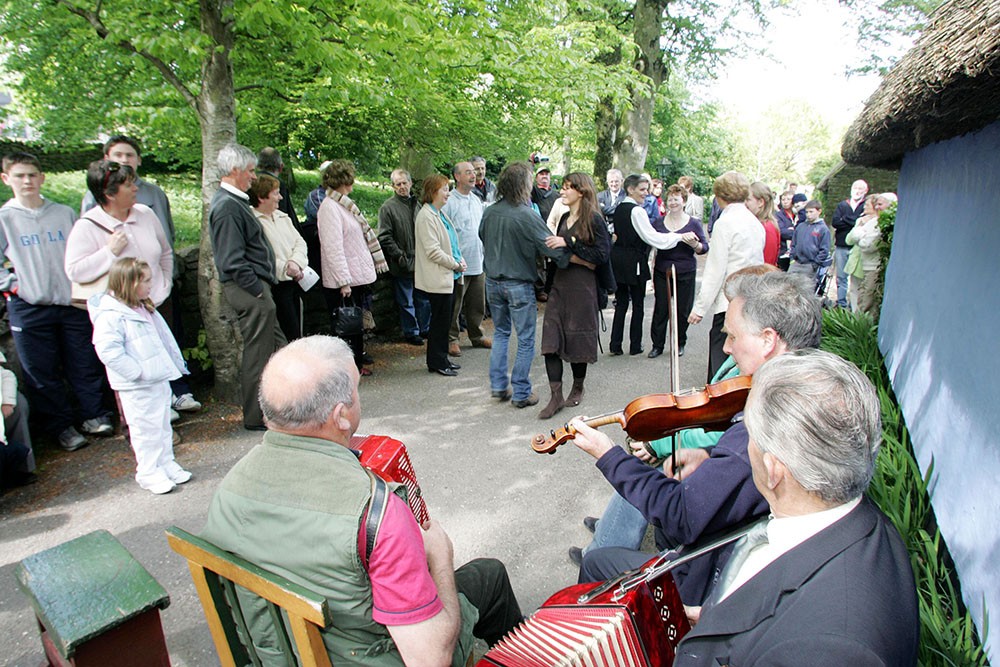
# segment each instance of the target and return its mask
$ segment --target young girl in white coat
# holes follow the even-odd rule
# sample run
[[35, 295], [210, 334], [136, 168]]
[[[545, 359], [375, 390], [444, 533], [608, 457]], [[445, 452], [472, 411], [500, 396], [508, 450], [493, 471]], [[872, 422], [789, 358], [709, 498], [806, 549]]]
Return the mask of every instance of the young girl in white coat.
[[94, 327], [93, 342], [98, 356], [105, 366], [111, 387], [118, 392], [125, 418], [129, 424], [131, 445], [136, 456], [137, 468], [135, 479], [141, 487], [155, 494], [166, 494], [191, 478], [191, 474], [174, 461], [169, 409], [171, 397], [169, 381], [187, 373], [186, 365], [179, 349], [165, 322], [149, 298], [152, 286], [150, 266], [144, 261], [131, 257], [117, 260], [110, 269], [107, 292], [90, 298], [88, 307]]

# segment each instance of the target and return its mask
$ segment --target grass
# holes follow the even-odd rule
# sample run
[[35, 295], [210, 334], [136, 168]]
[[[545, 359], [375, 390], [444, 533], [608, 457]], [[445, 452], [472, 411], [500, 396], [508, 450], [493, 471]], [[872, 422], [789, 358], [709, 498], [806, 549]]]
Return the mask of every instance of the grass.
[[883, 424], [883, 441], [868, 494], [896, 526], [909, 551], [916, 582], [921, 626], [919, 665], [978, 666], [988, 664], [972, 619], [964, 607], [947, 549], [934, 518], [927, 484], [933, 473], [933, 462], [923, 476], [915, 460], [903, 416], [892, 390], [877, 343], [877, 327], [868, 315], [836, 310], [824, 312], [822, 348], [853, 362], [873, 381], [879, 393]]
[[[158, 185], [163, 189], [169, 199], [176, 232], [175, 248], [199, 244], [202, 210], [200, 173], [184, 174], [141, 174], [142, 178]], [[53, 201], [67, 205], [78, 212], [86, 187], [84, 172], [58, 172], [46, 174], [46, 180], [42, 190], [45, 197]], [[391, 190], [362, 182], [357, 182], [351, 196], [372, 225], [377, 224], [377, 212], [382, 203], [392, 194]], [[319, 185], [319, 175], [313, 171], [296, 171], [296, 191], [292, 196], [302, 219], [302, 206], [308, 193]], [[0, 182], [0, 202], [4, 202], [12, 196], [11, 190]]]

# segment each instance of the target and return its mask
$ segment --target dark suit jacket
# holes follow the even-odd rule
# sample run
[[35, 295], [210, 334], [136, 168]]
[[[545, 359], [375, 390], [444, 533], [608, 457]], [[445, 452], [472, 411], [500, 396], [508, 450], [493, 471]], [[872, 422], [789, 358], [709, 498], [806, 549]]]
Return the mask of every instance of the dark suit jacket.
[[678, 647], [675, 667], [734, 665], [741, 667], [752, 665], [772, 667], [790, 665], [857, 667], [872, 665], [910, 666], [916, 664], [919, 634], [919, 619], [914, 580], [908, 555], [896, 529], [866, 497], [850, 514], [780, 557], [717, 605], [704, 608], [700, 622], [688, 633]]

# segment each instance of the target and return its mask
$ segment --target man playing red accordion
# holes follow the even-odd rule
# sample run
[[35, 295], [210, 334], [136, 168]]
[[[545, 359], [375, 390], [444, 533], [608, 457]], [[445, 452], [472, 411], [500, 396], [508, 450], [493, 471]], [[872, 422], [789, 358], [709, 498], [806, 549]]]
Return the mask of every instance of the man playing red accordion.
[[[370, 553], [367, 520], [375, 483], [348, 445], [361, 420], [358, 374], [351, 351], [343, 341], [324, 335], [297, 340], [272, 356], [261, 377], [260, 402], [268, 428], [261, 444], [253, 448], [225, 477], [213, 499], [202, 536], [218, 546], [325, 596], [334, 619], [322, 636], [333, 664], [412, 665], [464, 665], [470, 654], [474, 635], [494, 644], [522, 618], [502, 562], [479, 558], [454, 571], [452, 543], [440, 525], [429, 519], [420, 527], [403, 499], [391, 492]], [[277, 664], [284, 664], [276, 650], [269, 616], [259, 600], [246, 599], [253, 607], [247, 620], [255, 647], [263, 656], [274, 655]]]

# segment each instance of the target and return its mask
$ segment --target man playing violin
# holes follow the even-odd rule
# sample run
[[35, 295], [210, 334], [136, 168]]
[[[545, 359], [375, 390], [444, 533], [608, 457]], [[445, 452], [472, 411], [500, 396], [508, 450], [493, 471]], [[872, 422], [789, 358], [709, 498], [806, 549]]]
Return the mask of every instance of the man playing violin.
[[[609, 436], [586, 425], [579, 417], [569, 423], [577, 431], [574, 443], [597, 460], [596, 465], [617, 492], [659, 530], [671, 546], [692, 544], [705, 536], [726, 531], [767, 513], [767, 502], [754, 485], [750, 466], [747, 431], [740, 412], [715, 446], [702, 449], [682, 449], [677, 452], [676, 469], [668, 467], [662, 472], [613, 444]], [[725, 352], [733, 356], [743, 375], [752, 375], [764, 362], [787, 352], [819, 346], [821, 331], [821, 306], [810, 286], [798, 276], [777, 272], [760, 275], [738, 275], [725, 284], [729, 304], [725, 319]], [[584, 556], [580, 572], [580, 583], [601, 581], [647, 562], [649, 555], [633, 549], [611, 547], [593, 550]], [[724, 552], [714, 552], [673, 570], [683, 602], [688, 605], [701, 604], [717, 575], [717, 563]]]

